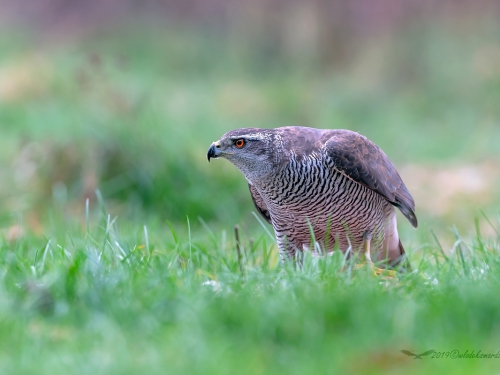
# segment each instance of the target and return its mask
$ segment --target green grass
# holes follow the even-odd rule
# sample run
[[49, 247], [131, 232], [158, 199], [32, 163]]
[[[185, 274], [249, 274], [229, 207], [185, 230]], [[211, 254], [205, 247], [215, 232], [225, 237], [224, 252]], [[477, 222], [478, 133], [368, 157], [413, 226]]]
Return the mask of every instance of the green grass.
[[385, 283], [368, 273], [343, 271], [345, 259], [339, 254], [323, 259], [306, 257], [302, 269], [296, 269], [289, 265], [277, 265], [275, 243], [266, 233], [252, 241], [242, 233], [243, 257], [240, 270], [232, 233], [214, 233], [202, 222], [189, 222], [191, 232], [184, 236], [163, 227], [124, 225], [100, 208], [90, 208], [87, 224], [53, 215], [53, 224], [40, 236], [27, 233], [18, 239], [2, 240], [0, 252], [0, 343], [0, 369], [1, 373], [78, 374], [139, 373], [228, 374], [282, 373], [301, 374], [336, 373], [411, 374], [447, 371], [459, 374], [486, 373], [498, 368], [497, 359], [434, 359], [414, 360], [399, 351], [405, 349], [420, 353], [426, 350], [497, 353], [500, 333], [500, 300], [495, 297], [500, 286], [500, 259], [498, 239], [489, 241], [479, 237], [469, 244], [460, 239], [450, 255], [444, 256], [437, 245], [428, 244], [421, 252], [411, 254], [415, 273], [401, 276], [399, 281]]
[[[279, 263], [273, 236], [256, 220], [244, 177], [227, 162], [206, 163], [206, 152], [210, 144], [228, 130], [246, 126], [276, 127], [289, 124], [358, 130], [381, 146], [400, 169], [409, 163], [429, 168], [499, 161], [500, 78], [495, 70], [480, 68], [499, 35], [496, 24], [470, 34], [465, 42], [460, 35], [429, 25], [359, 46], [359, 55], [352, 65], [333, 69], [278, 56], [269, 58], [243, 41], [175, 28], [132, 28], [41, 46], [38, 39], [10, 31], [0, 35], [0, 374], [143, 374], [338, 374], [495, 373], [500, 359], [413, 359], [400, 353], [403, 348], [420, 354], [426, 350], [495, 353], [500, 349], [500, 301], [497, 297], [500, 282], [499, 205], [498, 177], [493, 177], [489, 191], [466, 196], [440, 216], [416, 200], [420, 227], [413, 232], [403, 218], [399, 223], [401, 238], [417, 271], [387, 285], [369, 274], [345, 272], [341, 254], [323, 259], [306, 258], [301, 270]], [[240, 224], [244, 257], [238, 263], [233, 232], [234, 224]]]

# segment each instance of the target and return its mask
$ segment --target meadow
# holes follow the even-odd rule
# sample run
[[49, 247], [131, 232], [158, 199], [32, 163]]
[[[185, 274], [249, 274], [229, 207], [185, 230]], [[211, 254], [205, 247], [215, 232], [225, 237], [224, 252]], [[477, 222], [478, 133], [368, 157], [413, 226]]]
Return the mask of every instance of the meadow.
[[[457, 31], [435, 26], [406, 32], [359, 48], [355, 64], [330, 70], [313, 61], [302, 61], [284, 56], [268, 56], [269, 50], [248, 49], [246, 44], [222, 40], [218, 34], [202, 34], [191, 29], [145, 28], [134, 25], [104, 33], [97, 31], [75, 39], [47, 40], [15, 30], [4, 30], [0, 39], [0, 373], [5, 374], [213, 374], [310, 374], [335, 373], [392, 374], [446, 373], [463, 374], [498, 372], [500, 359], [451, 359], [458, 352], [497, 354], [500, 350], [500, 201], [498, 164], [500, 157], [500, 55], [498, 26], [489, 24], [464, 40]], [[307, 257], [301, 270], [279, 262], [271, 227], [257, 220], [244, 178], [226, 161], [206, 162], [206, 152], [211, 143], [228, 130], [247, 126], [274, 127], [288, 125], [345, 128], [361, 132], [377, 143], [395, 163], [415, 198], [420, 226], [416, 231], [399, 215], [400, 234], [415, 271], [388, 282], [362, 271], [352, 272], [340, 254], [323, 259]], [[415, 359], [400, 352], [435, 350], [442, 358]], [[240, 226], [242, 257], [238, 259], [233, 226]]]

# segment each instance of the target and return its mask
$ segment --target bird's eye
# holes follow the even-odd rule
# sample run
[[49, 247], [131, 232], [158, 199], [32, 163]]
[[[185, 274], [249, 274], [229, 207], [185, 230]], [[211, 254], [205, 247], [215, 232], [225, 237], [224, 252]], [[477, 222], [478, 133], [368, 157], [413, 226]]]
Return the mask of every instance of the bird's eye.
[[237, 139], [234, 143], [234, 145], [238, 148], [242, 148], [245, 144], [245, 140], [243, 139]]

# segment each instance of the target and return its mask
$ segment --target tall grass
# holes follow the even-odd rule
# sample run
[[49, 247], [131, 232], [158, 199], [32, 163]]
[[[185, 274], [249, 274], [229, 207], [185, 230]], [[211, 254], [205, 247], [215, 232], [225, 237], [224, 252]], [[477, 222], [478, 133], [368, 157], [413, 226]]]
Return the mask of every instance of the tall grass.
[[0, 370], [4, 373], [190, 373], [325, 373], [349, 372], [372, 373], [417, 373], [450, 369], [459, 374], [497, 369], [495, 360], [413, 359], [402, 354], [400, 350], [425, 351], [478, 350], [487, 353], [498, 351], [500, 303], [495, 296], [499, 286], [500, 255], [497, 238], [487, 239], [479, 234], [470, 244], [458, 237], [453, 249], [440, 249], [438, 244], [430, 244], [419, 254], [409, 254], [417, 271], [386, 282], [366, 272], [346, 271], [344, 257], [340, 254], [324, 258], [305, 256], [302, 268], [278, 263], [274, 242], [265, 234], [252, 240], [240, 232], [242, 258], [240, 267], [232, 232], [213, 232], [205, 222], [190, 222], [191, 234], [182, 235], [174, 229], [168, 231], [141, 225], [130, 225], [110, 216], [103, 206], [90, 206], [86, 225], [81, 225], [82, 220], [64, 222], [56, 218], [43, 236], [27, 233], [15, 239], [3, 239], [0, 251]]

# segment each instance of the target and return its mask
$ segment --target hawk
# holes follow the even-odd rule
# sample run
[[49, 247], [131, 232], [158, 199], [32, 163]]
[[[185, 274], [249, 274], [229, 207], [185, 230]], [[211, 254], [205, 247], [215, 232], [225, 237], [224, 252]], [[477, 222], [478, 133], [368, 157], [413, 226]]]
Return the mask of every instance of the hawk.
[[295, 259], [300, 252], [307, 250], [323, 254], [331, 252], [336, 248], [359, 255], [372, 265], [372, 258], [388, 268], [399, 266], [406, 269], [410, 267], [398, 234], [395, 208], [396, 206], [416, 229], [417, 225], [414, 201], [393, 164], [382, 150], [366, 137], [349, 130], [323, 130], [312, 128], [292, 126], [272, 129], [246, 128], [229, 131], [210, 146], [207, 154], [208, 162], [212, 158], [225, 158], [237, 167], [243, 174], [248, 182], [250, 193], [257, 210], [274, 229], [281, 259]]

